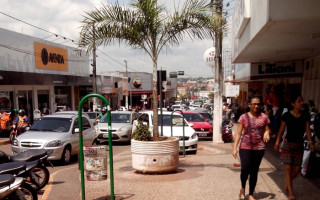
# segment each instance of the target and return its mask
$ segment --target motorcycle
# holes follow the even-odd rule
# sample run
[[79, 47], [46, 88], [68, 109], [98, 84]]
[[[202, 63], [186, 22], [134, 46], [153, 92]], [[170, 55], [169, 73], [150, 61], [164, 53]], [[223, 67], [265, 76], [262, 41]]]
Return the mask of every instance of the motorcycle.
[[25, 162], [20, 161], [18, 162], [13, 162], [0, 164], [0, 175], [8, 175], [6, 174], [12, 175], [16, 178], [23, 178], [24, 181], [23, 182], [18, 188], [23, 192], [25, 197], [27, 197], [27, 199], [36, 200], [38, 199], [37, 195], [37, 191], [28, 183], [28, 175], [27, 177], [28, 172], [36, 166], [36, 161], [32, 161], [27, 163]]
[[17, 136], [27, 131], [27, 129], [28, 131], [30, 127], [28, 123], [24, 123], [16, 125], [18, 124], [16, 123], [15, 122], [12, 126], [12, 132], [11, 130], [9, 138], [11, 143], [12, 143]]
[[24, 200], [26, 199], [24, 194], [19, 188], [23, 183], [24, 182], [23, 178], [19, 177], [15, 178], [14, 176], [9, 174], [4, 174], [6, 175], [0, 175], [0, 199], [7, 200], [13, 199], [18, 200]]
[[50, 174], [48, 168], [47, 170], [46, 164], [50, 164], [52, 168], [53, 167], [52, 165], [47, 159], [52, 152], [53, 151], [47, 151], [43, 149], [29, 149], [21, 153], [13, 155], [9, 155], [4, 152], [0, 150], [0, 164], [4, 163], [15, 162], [20, 161], [29, 162], [33, 161], [36, 162], [36, 166], [31, 169], [28, 173], [31, 182], [37, 190], [39, 190], [43, 188], [48, 182], [50, 178]]
[[233, 125], [231, 121], [225, 118], [224, 117], [222, 124], [222, 140], [226, 143], [231, 142], [233, 141], [233, 137], [232, 128]]

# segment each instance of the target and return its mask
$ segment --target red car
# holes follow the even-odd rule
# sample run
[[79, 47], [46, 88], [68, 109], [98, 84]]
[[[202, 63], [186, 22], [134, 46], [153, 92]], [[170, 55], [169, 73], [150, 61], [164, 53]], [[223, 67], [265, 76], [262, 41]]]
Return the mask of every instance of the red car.
[[189, 111], [184, 111], [183, 113], [185, 118], [188, 122], [189, 123], [193, 124], [192, 128], [193, 128], [198, 136], [199, 139], [212, 139], [213, 133], [213, 127], [210, 123], [209, 125], [209, 120], [204, 118], [200, 113]]

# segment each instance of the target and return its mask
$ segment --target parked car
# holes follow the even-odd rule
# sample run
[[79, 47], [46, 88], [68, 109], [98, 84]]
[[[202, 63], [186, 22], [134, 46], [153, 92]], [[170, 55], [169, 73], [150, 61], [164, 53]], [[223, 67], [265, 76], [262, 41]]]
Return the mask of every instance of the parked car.
[[191, 111], [185, 111], [183, 112], [185, 119], [190, 123], [194, 125], [192, 126], [199, 138], [200, 139], [212, 139], [213, 133], [213, 127], [210, 123], [209, 125], [209, 120], [206, 119], [199, 113]]
[[[19, 153], [24, 151], [28, 149], [40, 149], [53, 150], [53, 151], [48, 158], [48, 160], [59, 160], [65, 164], [68, 164], [72, 155], [77, 155], [79, 151], [79, 138], [78, 113], [75, 111], [69, 111], [67, 112], [59, 112], [59, 114], [53, 114], [44, 116], [39, 119], [33, 124], [29, 130], [24, 133], [20, 135], [13, 141], [12, 145], [12, 149], [13, 153]], [[96, 143], [96, 132], [94, 127], [91, 121], [87, 115], [82, 115], [82, 125], [83, 145], [88, 146], [92, 145]]]
[[[162, 115], [163, 125], [163, 135], [161, 132], [161, 121], [160, 112], [159, 115], [158, 121], [159, 127], [158, 126], [159, 131], [159, 135], [167, 136], [167, 137], [172, 135], [173, 136], [179, 138], [179, 143], [180, 151], [182, 151], [183, 145], [183, 126], [182, 115], [178, 113], [174, 113], [166, 111], [163, 111]], [[195, 132], [188, 122], [185, 119], [185, 124], [184, 128], [185, 134], [184, 140], [185, 138], [185, 151], [188, 152], [195, 153], [197, 152], [197, 148], [198, 138]], [[134, 121], [132, 130], [133, 132], [135, 128], [138, 122], [138, 121], [142, 121], [143, 123], [147, 124], [152, 134], [153, 132], [153, 111], [145, 111], [139, 116], [138, 120]], [[172, 126], [172, 133], [171, 130], [171, 124]], [[171, 122], [171, 118], [172, 116], [172, 120]]]
[[85, 112], [89, 117], [93, 124], [96, 125], [99, 121], [100, 119], [98, 117], [100, 113], [101, 112]]
[[[112, 111], [111, 114], [112, 141], [126, 142], [130, 142], [131, 140], [132, 126], [133, 120], [137, 119], [140, 113], [128, 111]], [[107, 142], [108, 140], [108, 129], [107, 112], [101, 119], [97, 125], [96, 124], [96, 129], [98, 134], [97, 141], [99, 143]]]
[[193, 111], [201, 114], [204, 118], [208, 120], [208, 123], [212, 125], [213, 123], [213, 118], [212, 116], [207, 109], [203, 109], [199, 108], [198, 109], [194, 109]]

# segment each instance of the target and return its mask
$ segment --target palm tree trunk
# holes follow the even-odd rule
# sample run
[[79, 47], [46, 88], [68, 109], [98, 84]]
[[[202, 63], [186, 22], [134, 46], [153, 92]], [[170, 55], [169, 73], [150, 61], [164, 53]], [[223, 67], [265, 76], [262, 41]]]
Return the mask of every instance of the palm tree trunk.
[[153, 134], [154, 140], [158, 141], [159, 140], [158, 125], [158, 106], [157, 89], [157, 59], [156, 57], [152, 59], [153, 61]]

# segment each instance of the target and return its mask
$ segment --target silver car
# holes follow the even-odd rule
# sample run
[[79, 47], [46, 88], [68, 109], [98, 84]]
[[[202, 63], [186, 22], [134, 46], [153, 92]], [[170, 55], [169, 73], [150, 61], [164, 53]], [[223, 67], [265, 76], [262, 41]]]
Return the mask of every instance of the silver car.
[[[131, 139], [132, 126], [133, 120], [137, 119], [139, 115], [138, 113], [129, 111], [112, 111], [111, 114], [111, 123], [112, 141], [126, 142], [130, 143]], [[108, 131], [107, 114], [105, 114], [101, 119], [97, 126], [96, 127], [98, 135], [97, 140], [98, 143], [107, 142], [108, 140]]]
[[[78, 114], [76, 111], [72, 112], [69, 111], [65, 113], [61, 112], [57, 114], [48, 115], [44, 116], [36, 121], [28, 131], [18, 136], [13, 142], [12, 147], [12, 151], [15, 153], [19, 153], [24, 151], [28, 149], [39, 149], [43, 148], [47, 150], [53, 150], [53, 153], [49, 156], [48, 160], [61, 160], [63, 164], [68, 164], [72, 155], [77, 155], [79, 152], [79, 137]], [[95, 144], [96, 140], [95, 141], [96, 134], [94, 126], [90, 120], [87, 115], [82, 115], [82, 125], [83, 129], [82, 133], [83, 137], [83, 146], [89, 146]]]

